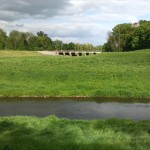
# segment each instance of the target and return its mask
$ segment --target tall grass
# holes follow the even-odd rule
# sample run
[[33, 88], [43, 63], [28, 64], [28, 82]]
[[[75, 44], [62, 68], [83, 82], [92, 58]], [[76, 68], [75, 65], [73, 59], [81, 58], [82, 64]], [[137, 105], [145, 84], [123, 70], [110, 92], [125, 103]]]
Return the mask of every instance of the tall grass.
[[53, 116], [47, 117], [42, 119], [33, 117], [0, 117], [0, 150], [8, 149], [13, 150], [111, 150], [149, 150], [150, 144], [150, 121], [142, 121], [120, 120], [116, 119], [98, 120], [91, 121], [75, 120], [59, 119]]
[[[141, 51], [122, 53], [104, 53], [94, 56], [73, 57], [53, 56], [47, 56], [39, 54], [40, 56], [35, 52], [26, 52], [29, 54], [22, 55], [21, 53], [21, 57], [14, 55], [15, 51], [13, 51], [6, 55], [0, 50], [0, 96], [83, 96], [106, 97], [129, 97], [146, 98], [150, 98], [150, 58], [150, 50], [143, 50]], [[25, 56], [30, 55], [27, 57]]]

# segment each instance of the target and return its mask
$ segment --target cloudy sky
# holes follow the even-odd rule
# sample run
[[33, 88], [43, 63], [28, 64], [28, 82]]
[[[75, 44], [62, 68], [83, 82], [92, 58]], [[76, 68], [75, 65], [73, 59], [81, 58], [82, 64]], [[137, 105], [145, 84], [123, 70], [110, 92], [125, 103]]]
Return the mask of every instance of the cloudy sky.
[[0, 28], [4, 29], [8, 33], [12, 30], [17, 30], [27, 32], [31, 32], [35, 33], [39, 31], [43, 31], [49, 35], [53, 39], [60, 39], [66, 42], [91, 43], [95, 45], [100, 45], [106, 42], [107, 32], [111, 30], [115, 25], [122, 23], [136, 22], [143, 19], [150, 20], [150, 0], [0, 0]]

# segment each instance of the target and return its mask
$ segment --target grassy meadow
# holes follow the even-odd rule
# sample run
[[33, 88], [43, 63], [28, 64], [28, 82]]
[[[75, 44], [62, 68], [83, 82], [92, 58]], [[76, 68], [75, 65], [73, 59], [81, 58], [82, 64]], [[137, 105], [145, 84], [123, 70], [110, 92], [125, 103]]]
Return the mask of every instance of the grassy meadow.
[[117, 53], [102, 53], [95, 56], [70, 57], [66, 56], [53, 56], [43, 55], [37, 52], [13, 51], [0, 51], [0, 96], [8, 97], [25, 96], [57, 96], [70, 97], [74, 96], [101, 97], [127, 97], [146, 98], [150, 98], [150, 50], [140, 50], [140, 51]]
[[75, 120], [59, 119], [53, 116], [44, 118], [28, 117], [16, 117], [0, 117], [0, 150], [60, 150], [149, 150], [150, 144], [150, 121], [141, 121], [121, 120], [115, 119], [99, 120], [87, 121], [79, 120]]
[[[70, 97], [74, 96], [101, 97], [128, 97], [133, 98], [150, 98], [150, 54], [150, 50], [141, 50], [141, 51], [118, 53], [104, 53], [94, 56], [73, 57], [63, 56], [51, 56], [43, 55], [37, 52], [15, 51], [0, 51], [0, 97], [35, 96], [55, 96]], [[93, 120], [89, 121], [83, 120], [78, 120], [60, 119], [54, 116], [42, 118], [22, 116], [12, 116], [10, 117], [0, 117], [0, 150], [149, 150], [150, 144], [150, 120], [139, 121], [120, 119], [115, 119]]]

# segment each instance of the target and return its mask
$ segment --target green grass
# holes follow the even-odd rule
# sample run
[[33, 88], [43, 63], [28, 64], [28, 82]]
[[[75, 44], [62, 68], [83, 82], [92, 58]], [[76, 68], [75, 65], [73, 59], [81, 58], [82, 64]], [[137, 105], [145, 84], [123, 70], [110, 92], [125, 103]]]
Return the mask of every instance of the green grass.
[[0, 51], [0, 95], [3, 96], [64, 96], [62, 97], [71, 96], [80, 96], [103, 97], [127, 97], [146, 98], [150, 98], [150, 50], [141, 50], [141, 51], [118, 53], [104, 53], [94, 56], [73, 57], [53, 56], [49, 56], [38, 54], [37, 52], [7, 51]]
[[20, 57], [33, 56], [41, 56], [41, 54], [35, 51], [20, 51], [6, 50], [0, 50], [0, 58], [3, 57]]
[[0, 117], [0, 150], [5, 150], [3, 149], [12, 150], [149, 150], [150, 144], [150, 121], [142, 121], [120, 120], [116, 119], [98, 120], [91, 121], [75, 120], [59, 119], [53, 116], [44, 118], [26, 117]]

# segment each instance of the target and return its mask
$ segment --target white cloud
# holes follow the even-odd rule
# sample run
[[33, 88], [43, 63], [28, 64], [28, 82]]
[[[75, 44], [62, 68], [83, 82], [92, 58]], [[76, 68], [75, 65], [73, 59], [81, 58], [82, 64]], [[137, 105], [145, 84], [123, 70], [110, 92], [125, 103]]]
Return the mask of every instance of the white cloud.
[[34, 32], [35, 33], [42, 30], [52, 37], [54, 39], [58, 38], [63, 40], [66, 42], [71, 42], [71, 40], [74, 42], [91, 42], [94, 44], [103, 44], [106, 40], [107, 32], [111, 30], [114, 26], [120, 23], [133, 22], [143, 19], [150, 20], [150, 10], [149, 12], [150, 1], [146, 0], [101, 0], [45, 0], [41, 1], [33, 0], [0, 0], [1, 5], [0, 6], [0, 26], [8, 31], [15, 29], [17, 30]]

